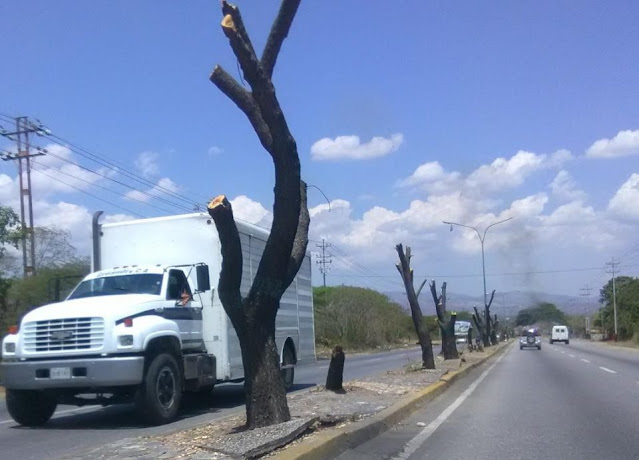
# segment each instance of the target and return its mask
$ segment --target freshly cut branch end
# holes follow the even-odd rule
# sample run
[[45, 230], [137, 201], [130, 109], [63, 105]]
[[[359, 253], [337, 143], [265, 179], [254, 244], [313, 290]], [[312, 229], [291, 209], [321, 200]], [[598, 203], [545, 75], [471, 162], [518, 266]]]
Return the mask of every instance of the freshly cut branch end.
[[224, 208], [230, 208], [230, 203], [227, 199], [225, 195], [219, 195], [211, 201], [207, 206], [208, 210], [212, 210], [216, 208], [217, 207], [221, 206]]
[[235, 32], [236, 32], [236, 29], [235, 24], [231, 15], [230, 14], [226, 14], [221, 22], [221, 25], [223, 29], [229, 29]]

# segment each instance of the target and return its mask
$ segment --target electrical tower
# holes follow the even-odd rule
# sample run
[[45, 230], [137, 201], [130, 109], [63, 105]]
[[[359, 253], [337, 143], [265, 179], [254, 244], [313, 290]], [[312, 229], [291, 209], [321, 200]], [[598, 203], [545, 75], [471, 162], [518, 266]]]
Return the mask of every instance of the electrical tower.
[[612, 274], [612, 279], [613, 301], [614, 327], [615, 342], [617, 339], [618, 328], [617, 325], [617, 317], [616, 294], [616, 286], [615, 282], [616, 272], [616, 268], [620, 263], [613, 257], [610, 262], [606, 263], [606, 265], [612, 268], [606, 272]]
[[48, 130], [39, 123], [35, 123], [23, 116], [15, 118], [15, 132], [9, 132], [0, 128], [0, 134], [16, 143], [16, 153], [3, 151], [0, 155], [3, 161], [18, 160], [18, 173], [20, 189], [20, 205], [22, 249], [23, 257], [23, 272], [25, 278], [35, 275], [35, 244], [33, 220], [32, 190], [31, 183], [31, 166], [30, 161], [32, 157], [44, 155], [47, 151], [38, 147], [33, 147], [37, 153], [31, 153], [30, 134], [48, 134]]
[[326, 249], [332, 246], [328, 242], [327, 244], [323, 238], [322, 240], [322, 244], [316, 244], [316, 247], [321, 248], [321, 255], [317, 256], [316, 262], [319, 266], [320, 271], [323, 277], [323, 286], [326, 287], [326, 275], [330, 269], [330, 265], [332, 262], [331, 258], [332, 256], [330, 253], [326, 255]]

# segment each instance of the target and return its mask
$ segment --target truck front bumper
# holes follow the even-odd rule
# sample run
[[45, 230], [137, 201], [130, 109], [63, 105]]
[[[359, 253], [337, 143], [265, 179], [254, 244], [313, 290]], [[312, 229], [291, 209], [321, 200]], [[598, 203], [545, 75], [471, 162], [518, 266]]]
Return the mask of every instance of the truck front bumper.
[[53, 360], [4, 362], [0, 363], [0, 382], [8, 389], [26, 389], [77, 388], [97, 388], [140, 384], [143, 380], [144, 362], [144, 356], [127, 356], [125, 357], [109, 357], [89, 359], [61, 359]]

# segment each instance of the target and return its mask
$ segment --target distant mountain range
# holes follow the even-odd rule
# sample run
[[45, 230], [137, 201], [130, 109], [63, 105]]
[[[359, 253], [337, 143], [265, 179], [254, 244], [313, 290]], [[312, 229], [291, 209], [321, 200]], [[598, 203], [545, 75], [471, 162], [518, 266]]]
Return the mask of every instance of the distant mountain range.
[[[491, 309], [491, 313], [495, 313], [503, 317], [515, 316], [520, 309], [531, 307], [543, 302], [552, 303], [565, 313], [571, 315], [592, 313], [601, 307], [598, 301], [598, 296], [587, 297], [551, 294], [531, 291], [516, 291], [512, 292], [496, 293]], [[479, 308], [484, 304], [481, 296], [472, 296], [450, 292], [447, 295], [447, 306], [449, 311], [472, 311], [475, 305]], [[435, 315], [435, 306], [427, 285], [425, 286], [419, 298], [421, 308], [425, 315]], [[409, 306], [405, 293], [401, 291], [384, 292], [390, 299], [409, 310]]]

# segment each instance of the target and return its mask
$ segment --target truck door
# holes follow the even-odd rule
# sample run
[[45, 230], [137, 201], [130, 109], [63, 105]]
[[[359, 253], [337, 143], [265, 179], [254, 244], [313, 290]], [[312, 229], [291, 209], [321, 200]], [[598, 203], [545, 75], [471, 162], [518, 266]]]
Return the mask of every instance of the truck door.
[[167, 306], [164, 311], [165, 317], [175, 321], [180, 331], [183, 349], [204, 349], [202, 327], [202, 305], [193, 299], [192, 291], [185, 274], [181, 269], [170, 269], [168, 277], [166, 294]]

